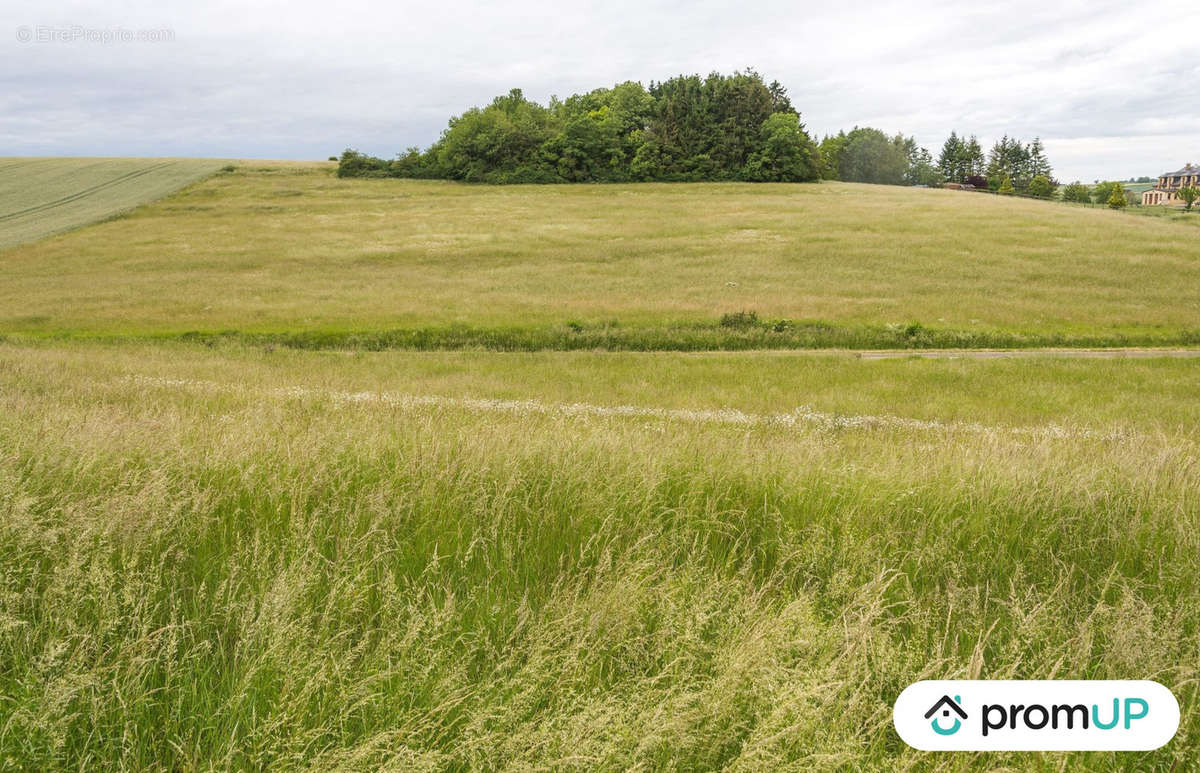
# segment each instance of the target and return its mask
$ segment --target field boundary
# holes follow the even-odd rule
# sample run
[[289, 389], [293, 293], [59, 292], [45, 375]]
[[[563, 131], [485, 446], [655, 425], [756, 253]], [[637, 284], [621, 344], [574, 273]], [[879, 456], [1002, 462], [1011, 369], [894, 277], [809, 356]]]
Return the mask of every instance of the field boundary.
[[[802, 350], [840, 350], [861, 352], [863, 357], [880, 357], [890, 353], [940, 352], [939, 356], [997, 357], [1003, 352], [1055, 353], [1071, 351], [1073, 356], [1146, 356], [1134, 352], [1166, 351], [1187, 352], [1200, 347], [1200, 330], [1142, 333], [1085, 334], [978, 331], [927, 328], [920, 325], [836, 325], [822, 322], [776, 323], [746, 327], [730, 327], [715, 323], [682, 322], [658, 326], [625, 326], [615, 323], [591, 326], [572, 324], [535, 327], [476, 327], [457, 325], [376, 330], [224, 331], [175, 331], [132, 333], [99, 333], [63, 331], [0, 333], [0, 341], [133, 343], [180, 342], [212, 347], [234, 345], [305, 350], [379, 351], [396, 350], [425, 351], [479, 350], [521, 352], [548, 351], [671, 351], [676, 352]], [[1192, 356], [1181, 352], [1170, 356]]]

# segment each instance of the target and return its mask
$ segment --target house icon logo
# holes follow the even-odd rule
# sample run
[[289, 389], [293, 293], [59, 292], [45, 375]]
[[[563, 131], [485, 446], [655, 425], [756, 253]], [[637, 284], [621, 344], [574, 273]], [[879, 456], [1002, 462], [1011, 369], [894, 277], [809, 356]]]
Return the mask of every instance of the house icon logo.
[[[952, 700], [949, 695], [944, 695], [924, 715], [925, 719], [933, 718], [930, 724], [933, 730], [940, 735], [947, 736], [955, 734], [961, 728], [962, 720], [967, 719], [967, 714], [961, 707], [961, 696], [955, 695]], [[939, 719], [950, 717], [952, 711], [958, 715], [951, 726], [946, 729], [939, 724]], [[940, 717], [933, 716], [940, 712]]]

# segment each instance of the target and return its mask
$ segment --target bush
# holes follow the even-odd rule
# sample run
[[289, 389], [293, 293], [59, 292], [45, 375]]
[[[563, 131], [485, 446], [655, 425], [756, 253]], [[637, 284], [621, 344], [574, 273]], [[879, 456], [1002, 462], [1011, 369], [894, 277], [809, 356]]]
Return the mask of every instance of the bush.
[[1108, 208], [1120, 210], [1126, 207], [1127, 203], [1125, 192], [1123, 186], [1117, 185], [1111, 188], [1111, 193], [1107, 201]]
[[390, 170], [388, 162], [361, 153], [355, 150], [347, 148], [343, 153], [339, 161], [337, 172], [337, 177], [384, 177], [389, 176]]
[[1032, 179], [1029, 188], [1029, 194], [1037, 198], [1048, 199], [1053, 193], [1054, 188], [1051, 182], [1047, 176], [1039, 174]]
[[720, 322], [720, 327], [743, 329], [757, 326], [759, 321], [756, 311], [740, 311], [733, 313], [727, 313], [722, 316]]

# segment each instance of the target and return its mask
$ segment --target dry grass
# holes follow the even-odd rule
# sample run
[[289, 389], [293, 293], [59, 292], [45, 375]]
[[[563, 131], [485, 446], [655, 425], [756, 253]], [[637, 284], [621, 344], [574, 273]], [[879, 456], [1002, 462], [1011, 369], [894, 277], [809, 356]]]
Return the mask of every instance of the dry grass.
[[117, 216], [149, 202], [162, 198], [216, 172], [226, 162], [209, 159], [45, 158], [0, 158], [0, 249], [35, 240]]
[[[858, 423], [740, 424], [659, 414], [491, 410], [455, 403], [344, 398], [349, 384], [406, 392], [505, 377], [500, 355], [335, 355], [88, 347], [20, 348], [0, 347], [0, 762], [33, 768], [614, 769], [1180, 768], [1196, 754], [1200, 612], [1197, 447], [1194, 435], [1144, 421], [1130, 398], [1146, 380], [1192, 378], [1191, 362], [1105, 364], [1104, 397], [1126, 404], [1129, 420], [1014, 408], [989, 432], [937, 425]], [[926, 755], [907, 749], [890, 730], [890, 704], [904, 684], [931, 677], [1152, 678], [1173, 688], [1184, 710], [1180, 735], [1154, 754]], [[993, 382], [1014, 392], [1038, 378], [1069, 399], [1097, 388], [1065, 362], [963, 363], [992, 369]], [[523, 362], [536, 372], [526, 398], [569, 395], [574, 374], [614, 355], [545, 354]], [[636, 390], [648, 399], [674, 380], [669, 407], [708, 383], [692, 358], [659, 354]], [[752, 386], [780, 375], [794, 401], [820, 402], [819, 377], [748, 357], [740, 363], [742, 405], [755, 405]], [[872, 382], [864, 367], [913, 368], [915, 380], [939, 373], [936, 361], [849, 363], [830, 361], [829, 383]], [[1086, 424], [1092, 433], [1012, 432], [1011, 420], [1030, 428]], [[926, 406], [930, 419], [952, 422], [955, 400]], [[598, 403], [624, 393], [614, 385], [590, 386]], [[715, 396], [690, 398], [691, 409], [721, 407]], [[896, 412], [884, 398], [873, 413]]]
[[1200, 327], [1200, 247], [1191, 228], [1155, 219], [1040, 202], [952, 192], [831, 183], [816, 185], [743, 185], [739, 184], [475, 187], [441, 182], [335, 179], [329, 165], [246, 162], [233, 174], [221, 175], [115, 222], [0, 254], [0, 330], [32, 332], [100, 332], [376, 330], [459, 323], [490, 328], [613, 322], [632, 327], [716, 320], [724, 313], [750, 309], [765, 317], [853, 324], [910, 323], [966, 331], [1165, 334]]

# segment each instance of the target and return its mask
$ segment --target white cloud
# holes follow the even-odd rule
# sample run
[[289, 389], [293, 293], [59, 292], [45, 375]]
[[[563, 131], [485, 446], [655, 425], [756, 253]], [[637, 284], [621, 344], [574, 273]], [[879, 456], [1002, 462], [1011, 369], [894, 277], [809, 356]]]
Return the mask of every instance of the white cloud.
[[[1200, 102], [1194, 96], [1200, 62], [1170, 41], [1200, 31], [1200, 7], [1191, 1], [1139, 6], [1125, 2], [1014, 2], [972, 7], [944, 1], [802, 5], [792, 2], [632, 2], [396, 3], [344, 2], [180, 3], [136, 1], [99, 7], [78, 1], [0, 11], [0, 153], [206, 155], [245, 157], [322, 158], [350, 145], [381, 155], [434, 141], [448, 117], [516, 86], [540, 100], [629, 79], [647, 81], [677, 74], [752, 67], [785, 84], [815, 135], [863, 124], [914, 135], [934, 153], [952, 128], [990, 142], [1002, 134], [1043, 138], [1061, 179], [1151, 175], [1200, 157], [1195, 128], [1200, 120]], [[161, 43], [18, 42], [17, 29], [72, 28], [171, 29], [175, 40]]]

